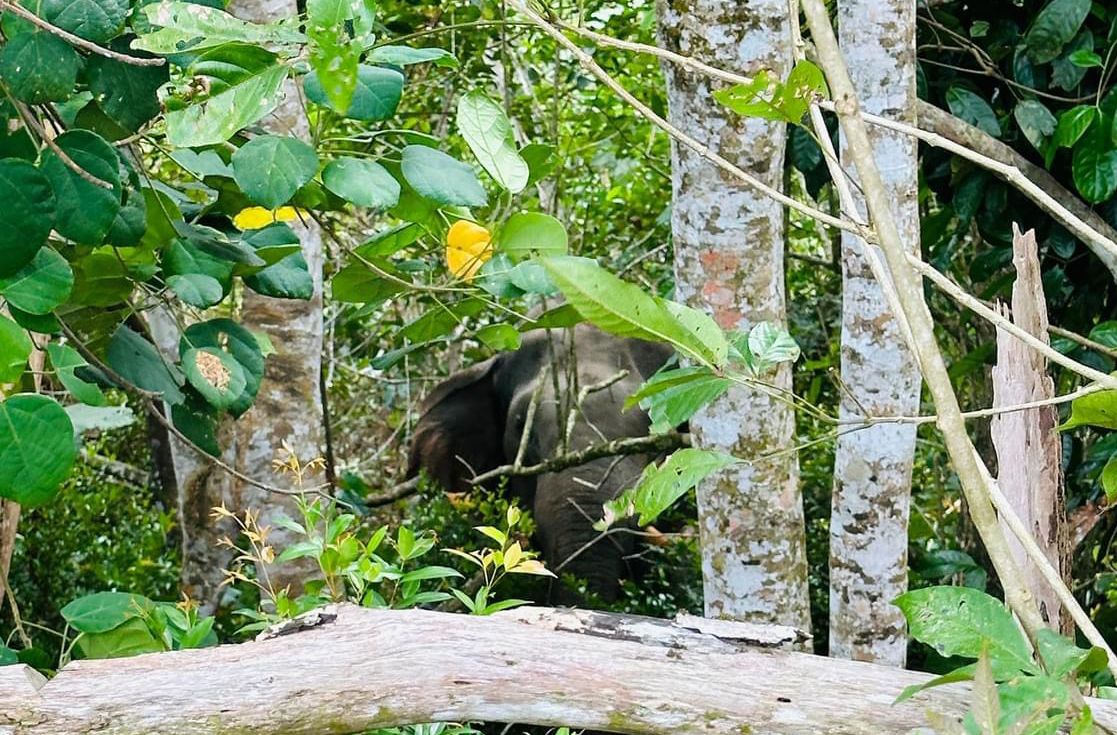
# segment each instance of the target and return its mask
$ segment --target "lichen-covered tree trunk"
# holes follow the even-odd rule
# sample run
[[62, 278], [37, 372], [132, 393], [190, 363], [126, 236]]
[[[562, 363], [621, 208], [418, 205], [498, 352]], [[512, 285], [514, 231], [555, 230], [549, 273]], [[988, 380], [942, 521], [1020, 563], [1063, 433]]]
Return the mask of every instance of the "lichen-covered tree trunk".
[[[226, 422], [219, 435], [224, 462], [248, 477], [279, 487], [292, 488], [292, 480], [272, 467], [285, 441], [303, 462], [322, 456], [324, 435], [319, 377], [323, 342], [321, 273], [323, 252], [320, 229], [312, 223], [302, 227], [296, 223], [304, 255], [316, 284], [313, 298], [307, 301], [270, 298], [245, 291], [238, 319], [248, 329], [266, 334], [276, 351], [267, 358], [264, 378], [253, 408], [234, 422]], [[229, 520], [211, 516], [211, 508], [223, 504], [233, 513], [249, 509], [259, 513], [258, 525], [270, 527], [269, 543], [280, 548], [287, 543], [289, 532], [277, 527], [274, 521], [279, 514], [296, 515], [293, 496], [271, 493], [235, 478], [177, 441], [172, 442], [178, 493], [183, 557], [182, 590], [211, 610], [219, 603], [221, 581], [232, 554], [218, 543], [222, 537], [237, 535]], [[273, 134], [307, 136], [308, 129], [295, 86], [289, 83], [285, 100], [263, 123]], [[259, 22], [274, 21], [297, 13], [295, 0], [234, 0], [228, 11], [241, 18]], [[298, 581], [297, 567], [269, 569], [270, 581], [279, 588]], [[322, 477], [312, 477], [310, 482], [322, 482]]]
[[[890, 601], [906, 590], [908, 526], [912, 465], [916, 434], [913, 424], [882, 424], [842, 434], [836, 448], [831, 523], [829, 640], [831, 655], [903, 666], [907, 642], [903, 617]], [[865, 242], [850, 233], [842, 232], [843, 308], [841, 343], [841, 374], [845, 387], [839, 412], [843, 418], [917, 414], [921, 383], [919, 369], [864, 255]], [[914, 122], [915, 88], [915, 0], [840, 0], [838, 6], [839, 38], [864, 110], [909, 123]], [[872, 130], [876, 159], [892, 199], [892, 210], [909, 249], [919, 251], [916, 148], [914, 139], [878, 127]], [[865, 217], [863, 201], [857, 201], [861, 218]], [[843, 149], [845, 169], [853, 169]]]
[[[696, 445], [730, 452], [748, 461], [703, 483], [698, 490], [706, 615], [785, 624], [810, 629], [804, 521], [796, 453], [794, 413], [787, 404], [750, 389], [735, 387], [722, 398], [699, 412], [690, 422]], [[785, 323], [784, 251], [785, 217], [781, 206], [740, 182], [684, 146], [672, 146], [673, 214], [677, 299], [711, 313], [723, 328], [746, 330], [760, 321]], [[782, 79], [789, 71], [792, 47], [786, 0], [659, 0], [659, 38], [667, 48], [740, 73], [750, 74], [766, 68]], [[786, 127], [781, 124], [735, 116], [712, 100], [710, 82], [677, 66], [665, 65], [671, 122], [770, 185], [782, 185]], [[767, 378], [780, 388], [791, 389], [791, 373], [786, 365]]]

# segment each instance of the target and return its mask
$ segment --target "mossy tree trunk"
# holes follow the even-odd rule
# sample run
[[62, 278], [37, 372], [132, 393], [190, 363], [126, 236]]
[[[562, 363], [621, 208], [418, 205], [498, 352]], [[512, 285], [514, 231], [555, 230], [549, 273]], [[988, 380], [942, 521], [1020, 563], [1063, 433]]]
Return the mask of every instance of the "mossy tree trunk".
[[[712, 616], [781, 623], [810, 629], [804, 523], [797, 455], [791, 449], [796, 441], [794, 414], [788, 405], [754, 390], [738, 387], [697, 414], [690, 423], [696, 445], [730, 452], [748, 461], [701, 484], [698, 494], [706, 614]], [[672, 145], [673, 213], [677, 299], [711, 313], [723, 328], [747, 330], [759, 322], [786, 323], [784, 264], [785, 213], [780, 205], [738, 181], [685, 146]], [[792, 52], [787, 0], [659, 0], [659, 35], [665, 48], [747, 75], [766, 68], [782, 79], [789, 71]], [[664, 66], [671, 122], [773, 187], [782, 185], [786, 128], [783, 124], [738, 117], [713, 101], [710, 80], [669, 64]], [[790, 367], [785, 365], [766, 378], [782, 389], [791, 389]]]
[[[840, 435], [836, 450], [830, 536], [830, 654], [835, 656], [902, 666], [905, 662], [906, 638], [903, 615], [890, 601], [907, 589], [907, 547], [912, 467], [917, 427], [911, 424], [880, 424]], [[864, 255], [865, 242], [850, 233], [842, 232], [843, 307], [841, 342], [841, 374], [844, 385], [840, 410], [842, 418], [917, 414], [922, 378], [899, 325]], [[841, 0], [838, 5], [839, 39], [864, 111], [914, 124], [915, 95], [915, 0]], [[912, 252], [920, 252], [916, 140], [878, 127], [871, 130], [876, 156], [904, 242]], [[847, 172], [854, 169], [843, 146], [842, 161]], [[866, 219], [864, 202], [858, 198], [859, 219]]]
[[[272, 467], [285, 441], [303, 462], [322, 456], [324, 439], [320, 377], [323, 342], [322, 291], [323, 248], [320, 230], [316, 225], [293, 223], [315, 285], [313, 298], [305, 301], [270, 298], [245, 290], [238, 319], [248, 329], [266, 334], [277, 352], [267, 357], [265, 375], [254, 406], [242, 417], [224, 424], [218, 438], [224, 450], [222, 460], [246, 476], [274, 486], [291, 489], [294, 481]], [[269, 541], [278, 551], [289, 542], [289, 532], [276, 526], [275, 519], [281, 514], [297, 516], [294, 497], [270, 492], [241, 481], [209, 462], [176, 440], [172, 444], [178, 493], [183, 556], [182, 578], [184, 591], [211, 611], [219, 602], [224, 571], [233, 554], [218, 543], [225, 535], [235, 539], [236, 529], [227, 518], [212, 517], [211, 508], [224, 504], [231, 512], [258, 511], [258, 525], [270, 528]], [[262, 122], [271, 134], [306, 137], [309, 129], [294, 84], [289, 82], [285, 101]], [[228, 11], [240, 18], [258, 22], [274, 21], [297, 13], [295, 0], [233, 0]], [[300, 581], [296, 564], [269, 570], [270, 581], [278, 588]], [[319, 474], [308, 479], [314, 485], [324, 479]]]

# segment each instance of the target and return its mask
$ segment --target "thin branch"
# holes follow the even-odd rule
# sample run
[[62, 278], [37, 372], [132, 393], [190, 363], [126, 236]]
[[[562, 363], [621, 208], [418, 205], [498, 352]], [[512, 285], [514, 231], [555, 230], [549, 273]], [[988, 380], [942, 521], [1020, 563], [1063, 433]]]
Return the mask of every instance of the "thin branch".
[[564, 437], [564, 446], [569, 446], [576, 423], [577, 414], [581, 411], [583, 402], [593, 393], [605, 390], [629, 375], [628, 369], [623, 369], [615, 374], [597, 383], [585, 386], [580, 389], [574, 405], [569, 409]]
[[1113, 359], [1117, 359], [1117, 349], [1107, 346], [1089, 338], [1067, 329], [1051, 325], [1048, 325], [1048, 331], [1053, 335], [1065, 338], [1093, 351]]
[[14, 106], [24, 123], [35, 132], [36, 136], [54, 152], [62, 162], [78, 176], [91, 184], [111, 191], [113, 188], [112, 184], [95, 176], [80, 166], [63, 150], [57, 144], [54, 139], [38, 122], [24, 103], [14, 100]]
[[123, 63], [136, 66], [163, 66], [166, 62], [164, 58], [143, 58], [117, 52], [94, 43], [58, 27], [50, 23], [12, 0], [0, 0], [0, 9], [5, 9], [65, 41], [71, 45], [101, 56]]
[[[1063, 404], [1106, 389], [1102, 386], [1095, 383], [1080, 388], [1070, 393], [1018, 404], [980, 409], [963, 412], [962, 417], [968, 420], [991, 417], [1004, 414]], [[939, 417], [935, 415], [923, 416], [867, 416], [855, 418], [839, 419], [836, 423], [843, 426], [865, 426], [894, 423], [909, 424], [924, 424], [935, 423]]]

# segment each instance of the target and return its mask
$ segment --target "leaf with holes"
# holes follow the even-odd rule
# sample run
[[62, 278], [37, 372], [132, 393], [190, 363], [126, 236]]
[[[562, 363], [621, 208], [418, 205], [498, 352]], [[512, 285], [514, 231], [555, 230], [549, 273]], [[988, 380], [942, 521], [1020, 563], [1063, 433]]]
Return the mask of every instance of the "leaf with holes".
[[68, 477], [76, 455], [72, 424], [64, 409], [54, 400], [45, 396], [30, 394], [16, 394], [0, 403], [0, 495], [28, 507], [40, 505], [49, 501], [55, 496], [62, 482]]
[[172, 54], [188, 51], [195, 53], [232, 43], [257, 44], [305, 44], [306, 38], [292, 21], [269, 24], [258, 24], [239, 19], [218, 8], [191, 2], [158, 2], [143, 6], [142, 11], [149, 24], [158, 29], [142, 35], [131, 44], [134, 49], [160, 54]]

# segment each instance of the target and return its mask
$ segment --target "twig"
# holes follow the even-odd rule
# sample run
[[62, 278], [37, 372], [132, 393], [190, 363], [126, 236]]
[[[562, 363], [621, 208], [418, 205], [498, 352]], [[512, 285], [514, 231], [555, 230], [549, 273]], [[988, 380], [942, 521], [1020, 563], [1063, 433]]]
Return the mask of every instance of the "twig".
[[0, 0], [0, 9], [5, 9], [46, 31], [62, 39], [73, 46], [84, 49], [98, 55], [127, 64], [138, 66], [161, 66], [166, 63], [165, 59], [157, 57], [149, 58], [136, 57], [111, 50], [60, 28], [50, 23], [12, 0]]
[[95, 176], [80, 166], [65, 152], [36, 120], [24, 103], [16, 101], [14, 105], [23, 122], [34, 131], [37, 137], [69, 168], [82, 179], [94, 185], [111, 191], [114, 188], [112, 184]]
[[537, 410], [547, 378], [547, 374], [552, 369], [548, 367], [547, 371], [540, 376], [533, 390], [527, 410], [524, 425], [522, 429], [516, 455], [512, 467], [518, 470], [522, 467], [522, 464], [534, 425], [535, 418]]
[[1048, 325], [1048, 331], [1052, 334], [1072, 341], [1084, 347], [1113, 359], [1117, 359], [1117, 349], [1105, 345], [1067, 329], [1051, 325]]
[[575, 404], [569, 409], [565, 432], [564, 446], [569, 446], [576, 423], [577, 415], [581, 410], [583, 403], [589, 395], [608, 388], [629, 375], [628, 369], [622, 369], [616, 374], [596, 383], [581, 388], [577, 396]]

